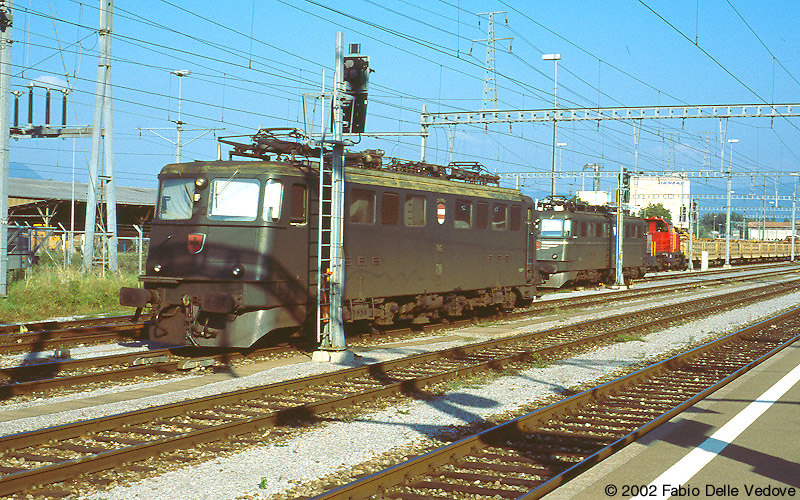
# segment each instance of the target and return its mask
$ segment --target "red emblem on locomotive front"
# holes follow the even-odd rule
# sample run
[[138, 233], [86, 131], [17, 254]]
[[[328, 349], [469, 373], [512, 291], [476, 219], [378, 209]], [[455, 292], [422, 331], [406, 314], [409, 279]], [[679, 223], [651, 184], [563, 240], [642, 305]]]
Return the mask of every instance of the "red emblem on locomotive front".
[[202, 233], [194, 233], [188, 235], [188, 241], [187, 245], [190, 252], [194, 254], [200, 253], [203, 249], [206, 235]]

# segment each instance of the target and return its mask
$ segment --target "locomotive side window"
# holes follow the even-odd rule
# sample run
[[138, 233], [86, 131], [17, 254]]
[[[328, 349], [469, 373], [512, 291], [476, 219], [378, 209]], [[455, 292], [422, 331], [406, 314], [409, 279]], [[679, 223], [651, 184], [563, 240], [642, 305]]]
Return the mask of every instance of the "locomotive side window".
[[404, 222], [406, 226], [413, 227], [421, 227], [425, 226], [426, 206], [426, 200], [424, 196], [410, 194], [406, 196], [404, 207]]
[[476, 208], [476, 229], [486, 229], [488, 226], [488, 214], [489, 210], [488, 207], [488, 203], [484, 202], [478, 202]]
[[350, 193], [350, 197], [349, 218], [350, 222], [355, 223], [372, 224], [375, 220], [375, 194], [372, 190], [359, 189], [353, 188]]
[[520, 229], [521, 221], [521, 207], [518, 205], [512, 205], [510, 208], [510, 229], [513, 231], [517, 231]]
[[307, 222], [306, 186], [302, 184], [293, 184], [291, 189], [290, 212], [290, 222], [293, 224], [303, 224]]
[[162, 220], [178, 220], [189, 219], [191, 216], [193, 203], [192, 199], [194, 192], [194, 179], [164, 179], [162, 183], [158, 206], [159, 212], [158, 216]]
[[262, 216], [263, 220], [270, 222], [274, 222], [279, 220], [281, 216], [282, 196], [283, 186], [282, 182], [274, 179], [270, 179], [266, 181], [264, 191], [264, 198]]
[[595, 229], [595, 236], [598, 237], [604, 237], [603, 232], [604, 224], [602, 223], [594, 223]]
[[382, 194], [381, 223], [385, 225], [399, 225], [399, 194], [391, 192], [383, 192]]
[[563, 234], [563, 219], [542, 219], [540, 226], [540, 236], [543, 237], [560, 238]]
[[252, 221], [256, 219], [258, 212], [258, 205], [260, 194], [260, 182], [256, 179], [217, 178], [211, 182], [209, 197], [208, 218], [212, 220], [227, 221]]
[[444, 225], [446, 218], [446, 203], [444, 199], [437, 199], [437, 221], [439, 225]]
[[586, 237], [588, 234], [588, 225], [587, 221], [580, 221], [579, 234], [582, 237]]
[[506, 230], [507, 210], [506, 205], [502, 204], [494, 204], [492, 211], [492, 228], [496, 230]]
[[455, 202], [454, 227], [464, 229], [472, 227], [472, 202], [468, 200], [463, 200], [457, 199]]

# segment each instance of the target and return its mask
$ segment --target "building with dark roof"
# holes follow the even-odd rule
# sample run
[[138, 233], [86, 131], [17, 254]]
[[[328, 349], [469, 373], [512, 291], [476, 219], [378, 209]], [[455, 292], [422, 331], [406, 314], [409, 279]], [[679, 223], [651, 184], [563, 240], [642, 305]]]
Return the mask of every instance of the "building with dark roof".
[[[76, 230], [83, 231], [88, 190], [88, 184], [35, 179], [9, 178], [8, 192], [9, 204], [9, 224], [28, 225], [42, 225], [48, 227], [61, 227], [69, 229], [73, 219]], [[117, 186], [115, 190], [117, 205], [117, 217], [118, 233], [123, 234], [133, 232], [132, 226], [146, 224], [153, 219], [157, 194], [156, 189], [124, 186]]]

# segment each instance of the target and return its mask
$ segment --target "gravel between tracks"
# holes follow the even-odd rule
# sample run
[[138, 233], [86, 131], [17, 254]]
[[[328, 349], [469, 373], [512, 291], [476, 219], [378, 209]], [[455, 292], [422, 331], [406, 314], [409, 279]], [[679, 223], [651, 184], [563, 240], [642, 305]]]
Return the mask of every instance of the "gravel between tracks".
[[[3, 435], [67, 423], [83, 419], [98, 417], [214, 394], [341, 369], [339, 365], [327, 363], [302, 363], [275, 368], [247, 376], [238, 376], [234, 370], [228, 374], [230, 378], [187, 390], [178, 390], [158, 395], [134, 398], [113, 403], [88, 405], [80, 408], [43, 415], [0, 422], [0, 435]], [[43, 397], [19, 403], [3, 403], [2, 412], [76, 400], [84, 400], [113, 393], [124, 393], [168, 384], [175, 379], [166, 378], [158, 381], [147, 381], [100, 389], [89, 390], [53, 398]], [[654, 299], [649, 298], [642, 300], [632, 300], [625, 306], [585, 311], [578, 314], [570, 313], [567, 318], [542, 317], [534, 326], [511, 327], [506, 334], [511, 335], [530, 331], [541, 330], [653, 306]], [[422, 352], [461, 345], [468, 340], [441, 340], [434, 336], [416, 339], [415, 345], [373, 349], [361, 354], [359, 361], [365, 363], [385, 361]], [[482, 332], [483, 328], [473, 328], [469, 336], [472, 342], [480, 340], [489, 333], [489, 328]], [[678, 304], [686, 301], [685, 296], [673, 296], [658, 301], [664, 304]], [[705, 292], [694, 292], [692, 299], [719, 294], [716, 290], [710, 289]], [[729, 291], [753, 288], [764, 283], [729, 287]], [[188, 377], [181, 374], [181, 381]]]
[[[624, 366], [634, 365], [695, 342], [732, 331], [745, 324], [797, 305], [800, 301], [800, 293], [796, 293], [648, 335], [643, 340], [615, 344], [539, 368], [522, 371], [513, 376], [500, 377], [479, 388], [462, 388], [430, 401], [409, 401], [398, 407], [363, 415], [352, 422], [331, 423], [306, 432], [300, 438], [207, 461], [135, 483], [84, 497], [98, 500], [172, 498], [199, 499], [263, 498], [293, 489], [285, 498], [303, 494], [303, 486], [339, 470], [344, 471], [393, 449], [404, 450], [454, 425], [459, 425], [513, 410], [528, 403], [543, 400], [565, 389], [590, 382], [611, 374]], [[323, 371], [335, 367], [306, 363], [285, 368], [296, 375], [302, 369], [307, 373]], [[442, 348], [442, 343], [431, 347]]]

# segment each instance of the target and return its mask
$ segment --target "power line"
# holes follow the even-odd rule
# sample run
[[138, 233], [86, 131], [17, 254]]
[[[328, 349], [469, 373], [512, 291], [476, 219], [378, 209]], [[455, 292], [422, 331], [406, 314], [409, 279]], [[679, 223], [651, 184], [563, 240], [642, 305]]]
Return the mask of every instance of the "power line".
[[774, 61], [778, 63], [795, 82], [800, 86], [800, 82], [797, 79], [772, 52], [755, 31], [729, 0], [727, 2], [733, 10], [742, 21], [770, 55]]

